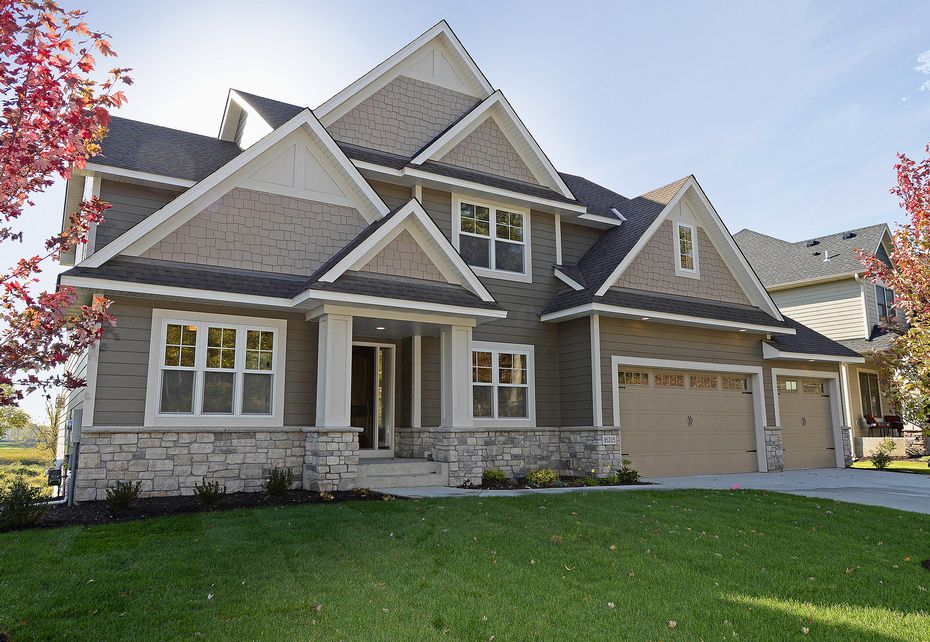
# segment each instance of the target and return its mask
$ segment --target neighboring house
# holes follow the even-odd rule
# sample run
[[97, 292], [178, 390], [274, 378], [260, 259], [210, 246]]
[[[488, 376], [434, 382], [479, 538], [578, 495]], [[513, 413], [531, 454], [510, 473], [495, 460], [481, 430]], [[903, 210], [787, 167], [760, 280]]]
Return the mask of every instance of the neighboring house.
[[[896, 335], [887, 329], [888, 323], [904, 324], [904, 316], [893, 308], [894, 292], [880, 284], [874, 284], [864, 276], [864, 267], [856, 255], [857, 249], [872, 253], [891, 266], [891, 233], [886, 223], [796, 242], [789, 242], [749, 230], [742, 230], [735, 235], [735, 239], [781, 310], [789, 316], [865, 357], [865, 363], [843, 365], [841, 369], [844, 392], [844, 413], [846, 425], [852, 426], [856, 452], [860, 456], [870, 453], [881, 439], [878, 430], [870, 429], [864, 417], [871, 416], [878, 419], [894, 413], [879, 379], [874, 354], [887, 350]], [[901, 438], [898, 449], [902, 455], [906, 438]]]
[[[839, 363], [863, 360], [855, 352], [781, 315], [693, 175], [630, 199], [581, 177], [557, 171], [504, 96], [489, 83], [446, 23], [441, 22], [314, 110], [231, 89], [217, 139], [114, 117], [101, 154], [67, 184], [66, 208], [94, 193], [113, 205], [60, 283], [111, 298], [118, 323], [80, 363], [89, 387], [70, 406], [83, 417], [77, 498], [101, 498], [116, 480], [142, 480], [145, 494], [189, 493], [203, 477], [220, 479], [232, 490], [257, 490], [272, 467], [290, 466], [307, 489], [478, 482], [485, 467], [498, 467], [515, 476], [544, 465], [568, 474], [606, 474], [626, 457], [645, 475], [777, 470], [794, 467], [841, 466], [851, 457], [840, 410]], [[773, 394], [780, 384], [798, 392], [788, 399]]]

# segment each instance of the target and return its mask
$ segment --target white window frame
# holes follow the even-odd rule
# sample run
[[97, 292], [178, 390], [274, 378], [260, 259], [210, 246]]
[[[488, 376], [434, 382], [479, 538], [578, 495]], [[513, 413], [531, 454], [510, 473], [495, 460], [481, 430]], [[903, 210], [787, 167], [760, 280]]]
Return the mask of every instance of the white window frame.
[[[286, 338], [287, 320], [194, 312], [176, 310], [154, 309], [152, 317], [145, 410], [145, 426], [167, 427], [283, 427], [284, 407]], [[194, 372], [194, 412], [189, 414], [159, 412], [166, 333], [168, 324], [199, 324], [198, 330]], [[237, 379], [234, 390], [233, 415], [201, 414], [204, 372], [217, 370], [206, 368], [207, 325], [236, 328], [236, 369], [223, 371], [236, 373]], [[273, 375], [271, 415], [239, 414], [241, 401], [242, 375], [253, 372]], [[274, 344], [271, 371], [255, 371], [245, 369], [245, 342], [248, 329], [274, 332]]]
[[[534, 345], [530, 344], [518, 344], [491, 342], [476, 342], [472, 341], [472, 352], [492, 352], [492, 384], [476, 384], [473, 379], [472, 361], [473, 357], [469, 359], [469, 377], [472, 388], [478, 385], [492, 388], [492, 405], [494, 417], [474, 417], [474, 424], [479, 427], [500, 426], [525, 427], [536, 427], [535, 372]], [[500, 353], [520, 354], [525, 356], [527, 361], [527, 417], [522, 418], [512, 417], [497, 417], [498, 407], [497, 390], [499, 386], [499, 370], [498, 357]]]
[[[491, 268], [486, 268], [468, 265], [474, 273], [480, 277], [532, 283], [531, 231], [531, 214], [529, 209], [501, 202], [496, 202], [481, 198], [473, 198], [469, 196], [453, 194], [452, 203], [452, 223], [453, 245], [460, 254], [460, 236], [473, 236], [477, 238], [488, 238], [490, 246], [490, 258]], [[524, 272], [520, 273], [501, 270], [494, 268], [496, 258], [495, 245], [497, 241], [496, 232], [496, 213], [498, 209], [523, 215]], [[461, 231], [461, 203], [489, 208], [490, 214], [490, 237], [485, 237]], [[500, 243], [520, 243], [501, 239]]]
[[[697, 227], [693, 224], [675, 221], [673, 227], [674, 236], [673, 241], [675, 265], [675, 275], [690, 278], [700, 278], [700, 270]], [[692, 255], [694, 268], [690, 270], [681, 266], [680, 228], [690, 229], [692, 241]]]

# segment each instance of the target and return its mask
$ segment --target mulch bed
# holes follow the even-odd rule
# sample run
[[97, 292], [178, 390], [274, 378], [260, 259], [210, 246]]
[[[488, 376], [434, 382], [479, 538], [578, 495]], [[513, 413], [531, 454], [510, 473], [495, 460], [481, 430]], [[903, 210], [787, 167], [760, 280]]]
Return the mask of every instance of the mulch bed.
[[283, 497], [271, 497], [261, 492], [240, 492], [227, 494], [217, 506], [211, 509], [206, 509], [195, 496], [158, 497], [137, 499], [127, 510], [116, 513], [112, 512], [105, 501], [78, 502], [73, 508], [62, 505], [50, 506], [35, 528], [47, 528], [82, 525], [97, 525], [209, 511], [223, 511], [239, 509], [343, 502], [348, 501], [382, 501], [390, 497], [378, 492], [368, 491], [364, 494], [354, 491], [332, 491], [332, 500], [324, 500], [317, 491], [291, 490]]
[[462, 484], [459, 488], [482, 490], [507, 490], [530, 489], [576, 487], [603, 488], [637, 485], [653, 485], [649, 482], [639, 482], [624, 484], [594, 484], [586, 483], [587, 478], [581, 477], [562, 477], [559, 481], [553, 484], [545, 486], [534, 485], [529, 483], [526, 479], [508, 480], [508, 483], [490, 483], [484, 482], [479, 485]]

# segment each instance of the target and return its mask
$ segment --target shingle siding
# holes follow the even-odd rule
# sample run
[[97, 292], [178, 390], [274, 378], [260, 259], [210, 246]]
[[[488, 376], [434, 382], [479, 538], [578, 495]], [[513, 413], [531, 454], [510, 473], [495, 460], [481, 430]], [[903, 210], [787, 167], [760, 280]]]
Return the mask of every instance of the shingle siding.
[[406, 229], [380, 251], [371, 261], [361, 268], [361, 271], [396, 276], [436, 281], [445, 283], [446, 280], [433, 262]]
[[478, 101], [474, 97], [405, 76], [399, 76], [337, 120], [328, 129], [331, 135], [339, 141], [410, 157], [475, 106]]
[[674, 230], [672, 221], [666, 221], [659, 228], [613, 285], [619, 287], [701, 298], [739, 304], [750, 304], [749, 300], [703, 229], [698, 227], [698, 258], [700, 278], [694, 279], [676, 275], [675, 270]]
[[540, 184], [497, 124], [492, 118], [488, 118], [472, 132], [442, 157], [441, 162], [534, 184]]
[[368, 226], [363, 217], [353, 208], [236, 188], [231, 191], [144, 253], [147, 258], [308, 276]]

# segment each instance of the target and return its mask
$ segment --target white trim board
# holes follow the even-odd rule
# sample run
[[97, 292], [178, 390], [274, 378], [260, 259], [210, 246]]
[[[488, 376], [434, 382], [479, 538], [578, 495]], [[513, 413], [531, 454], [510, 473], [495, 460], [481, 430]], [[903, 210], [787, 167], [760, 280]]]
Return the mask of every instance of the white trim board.
[[864, 357], [850, 357], [830, 355], [814, 354], [791, 352], [781, 351], [767, 342], [763, 342], [763, 358], [767, 360], [776, 359], [828, 362], [835, 363], [865, 363]]
[[500, 90], [497, 90], [411, 159], [410, 163], [418, 166], [428, 160], [438, 161], [488, 119], [493, 119], [518, 154], [539, 182], [557, 191], [567, 198], [575, 199], [573, 194]]
[[362, 176], [311, 112], [305, 109], [280, 127], [157, 211], [140, 222], [79, 265], [83, 267], [98, 267], [110, 259], [121, 254], [137, 256], [189, 220], [236, 185], [236, 176], [274, 146], [299, 130], [303, 130], [324, 149], [355, 186], [360, 199], [364, 198], [367, 208], [359, 202], [360, 212], [370, 223], [391, 211]]
[[96, 174], [152, 183], [184, 188], [192, 187], [198, 181], [174, 177], [136, 170], [127, 169], [88, 161], [83, 172], [85, 175]]
[[[405, 63], [427, 47], [434, 41], [451, 54], [453, 59], [447, 61], [466, 83], [472, 94], [481, 100], [494, 92], [493, 88], [445, 20], [442, 20], [351, 84], [323, 103], [314, 110], [320, 119], [328, 126], [399, 75]], [[433, 79], [432, 83], [441, 83], [441, 80]], [[461, 92], [463, 88], [453, 88]]]
[[757, 461], [760, 472], [767, 472], [764, 429], [766, 424], [764, 381], [762, 367], [723, 363], [688, 361], [684, 360], [645, 358], [620, 355], [611, 355], [611, 364], [612, 399], [613, 407], [613, 424], [619, 428], [622, 442], [622, 427], [619, 422], [620, 402], [619, 384], [617, 372], [620, 365], [648, 368], [657, 368], [749, 374], [752, 378], [752, 393], [753, 399], [754, 429], [756, 440]]
[[845, 468], [845, 459], [843, 450], [842, 433], [843, 415], [841, 404], [840, 373], [811, 370], [771, 368], [771, 381], [773, 397], [773, 404], [776, 426], [781, 427], [781, 422], [777, 381], [779, 376], [785, 376], [812, 379], [824, 379], [828, 381], [833, 429], [836, 464], [838, 468]]

